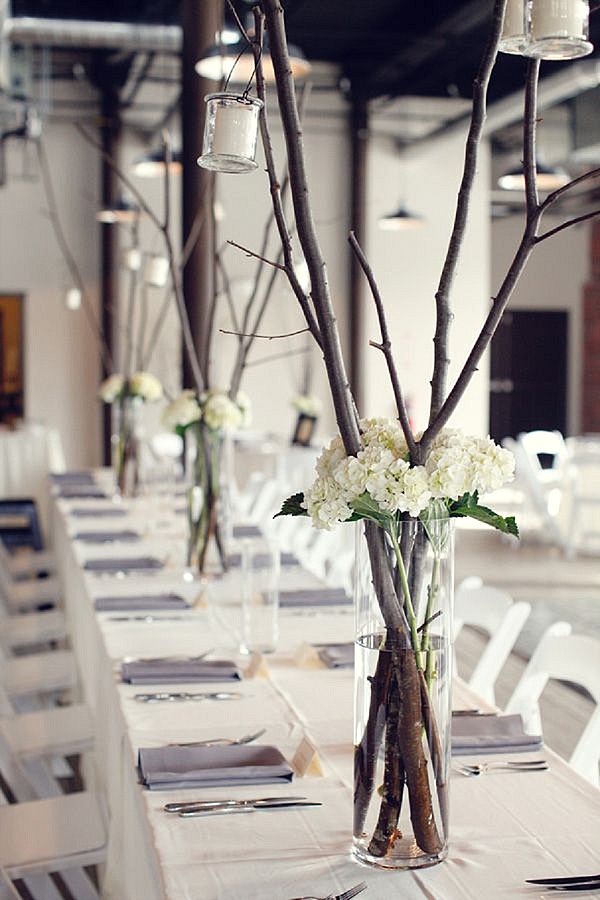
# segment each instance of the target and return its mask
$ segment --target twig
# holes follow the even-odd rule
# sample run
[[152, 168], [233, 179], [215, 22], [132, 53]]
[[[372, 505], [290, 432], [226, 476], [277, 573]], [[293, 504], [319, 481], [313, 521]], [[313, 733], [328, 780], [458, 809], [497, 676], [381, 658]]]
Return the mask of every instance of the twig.
[[547, 195], [541, 206], [543, 211], [547, 210], [548, 208], [566, 192], [586, 181], [600, 176], [600, 167], [597, 167], [589, 171], [563, 185], [551, 193]]
[[105, 340], [101, 326], [97, 319], [91, 300], [86, 290], [85, 283], [73, 254], [69, 246], [59, 215], [49, 163], [42, 138], [35, 142], [46, 201], [48, 217], [53, 228], [54, 234], [66, 265], [81, 295], [83, 308], [90, 327], [98, 343], [103, 366], [106, 373], [114, 372], [115, 366], [113, 358]]
[[244, 333], [223, 329], [219, 329], [220, 333], [231, 335], [235, 335], [239, 337], [250, 337], [254, 339], [274, 340], [286, 338], [309, 332], [308, 327], [302, 329], [284, 334], [268, 335], [253, 333]]
[[141, 366], [142, 370], [146, 370], [149, 364], [155, 349], [171, 303], [172, 297], [172, 286], [169, 285], [166, 292], [165, 297], [155, 319], [151, 334], [145, 352], [142, 357], [142, 361]]
[[453, 228], [436, 295], [436, 327], [434, 337], [434, 362], [431, 386], [430, 423], [434, 420], [444, 400], [449, 363], [448, 348], [449, 332], [452, 319], [450, 296], [464, 239], [473, 185], [477, 169], [478, 153], [486, 116], [486, 102], [488, 85], [497, 55], [497, 49], [503, 21], [506, 0], [495, 0], [492, 29], [473, 87], [473, 103], [471, 119], [466, 145], [463, 173], [458, 196]]
[[[132, 269], [129, 274], [129, 286], [126, 310], [125, 332], [126, 350], [123, 370], [126, 378], [129, 378], [132, 374], [134, 362], [134, 327], [135, 300], [138, 284], [138, 272]], [[132, 245], [137, 248], [138, 242], [138, 231], [137, 224], [132, 227]]]
[[412, 461], [416, 462], [418, 455], [418, 449], [412, 431], [392, 351], [391, 342], [383, 302], [372, 270], [354, 233], [350, 232], [349, 241], [353, 251], [367, 279], [376, 308], [381, 334], [381, 343], [370, 342], [371, 346], [381, 350], [385, 358], [393, 390], [399, 418]]
[[243, 252], [250, 258], [254, 258], [282, 271], [287, 272], [286, 266], [270, 260], [259, 254], [229, 239], [227, 243]]
[[231, 288], [231, 282], [223, 260], [222, 251], [218, 250], [216, 254], [216, 265], [222, 281], [222, 289], [226, 297], [230, 313], [235, 330], [240, 330], [239, 320], [238, 320], [232, 293]]
[[536, 237], [535, 242], [537, 244], [545, 240], [570, 227], [583, 222], [600, 215], [600, 208], [569, 220], [554, 228]]

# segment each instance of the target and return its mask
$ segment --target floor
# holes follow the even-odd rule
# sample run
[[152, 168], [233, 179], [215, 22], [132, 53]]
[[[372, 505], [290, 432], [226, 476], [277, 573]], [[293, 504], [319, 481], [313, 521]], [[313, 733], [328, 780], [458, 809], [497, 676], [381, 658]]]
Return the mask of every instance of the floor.
[[[574, 632], [585, 633], [600, 639], [600, 556], [588, 552], [567, 560], [561, 551], [531, 536], [520, 542], [488, 530], [462, 528], [457, 530], [456, 551], [456, 582], [469, 575], [479, 575], [488, 583], [504, 588], [517, 600], [522, 599], [531, 602], [532, 611], [511, 654], [500, 675], [496, 687], [497, 704], [503, 708], [518, 681], [527, 661], [545, 629], [554, 621], [565, 620], [572, 624]], [[541, 711], [546, 743], [565, 758], [569, 757], [594, 707], [594, 702], [589, 696], [564, 683], [551, 681], [541, 697]], [[467, 678], [484, 644], [484, 636], [473, 629], [464, 628], [459, 636], [456, 647], [458, 673]]]

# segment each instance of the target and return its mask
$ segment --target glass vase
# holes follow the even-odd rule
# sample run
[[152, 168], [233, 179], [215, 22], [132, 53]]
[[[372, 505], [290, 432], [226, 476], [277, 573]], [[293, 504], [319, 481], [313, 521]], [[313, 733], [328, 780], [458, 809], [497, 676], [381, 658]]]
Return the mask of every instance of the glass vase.
[[357, 525], [355, 577], [356, 640], [355, 647], [354, 788], [353, 853], [361, 862], [388, 869], [426, 867], [446, 858], [448, 837], [448, 794], [450, 755], [452, 653], [453, 533], [449, 518], [443, 516], [426, 523], [409, 518], [394, 524], [391, 535], [371, 523]]
[[126, 394], [114, 401], [112, 405], [112, 427], [111, 444], [112, 466], [114, 472], [116, 492], [121, 498], [130, 498], [138, 495], [141, 482], [141, 443], [142, 439], [140, 417], [142, 403], [141, 398]]
[[223, 433], [209, 428], [199, 421], [189, 429], [191, 440], [195, 439], [196, 449], [193, 465], [192, 484], [188, 491], [188, 516], [189, 532], [187, 564], [197, 574], [216, 573], [225, 571], [227, 567], [226, 539], [224, 523], [227, 517], [224, 509], [226, 498], [223, 482], [224, 475], [222, 463], [223, 447]]

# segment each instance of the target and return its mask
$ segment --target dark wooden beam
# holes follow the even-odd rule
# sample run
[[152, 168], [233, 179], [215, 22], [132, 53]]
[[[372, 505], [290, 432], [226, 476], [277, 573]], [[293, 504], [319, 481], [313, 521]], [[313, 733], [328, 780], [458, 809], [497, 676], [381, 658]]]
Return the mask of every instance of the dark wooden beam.
[[[352, 110], [350, 119], [351, 137], [351, 229], [355, 234], [360, 245], [365, 249], [366, 232], [367, 155], [368, 147], [368, 105], [363, 95], [351, 95]], [[365, 282], [360, 264], [354, 253], [349, 249], [350, 258], [349, 327], [349, 346], [350, 350], [349, 367], [350, 382], [359, 412], [363, 411], [363, 365], [364, 331], [363, 325]]]
[[[218, 90], [218, 84], [199, 77], [193, 67], [204, 51], [213, 43], [221, 21], [223, 7], [221, 0], [182, 0], [182, 25], [183, 31], [181, 117], [183, 170], [182, 175], [182, 232], [183, 242], [188, 237], [201, 204], [206, 208], [202, 230], [183, 272], [183, 286], [185, 301], [202, 372], [207, 382], [208, 364], [205, 337], [208, 310], [213, 293], [214, 277], [214, 254], [215, 232], [212, 211], [215, 175], [197, 165], [196, 160], [201, 155], [205, 116], [205, 95]], [[184, 387], [194, 387], [194, 381], [189, 363], [184, 352], [182, 370]]]

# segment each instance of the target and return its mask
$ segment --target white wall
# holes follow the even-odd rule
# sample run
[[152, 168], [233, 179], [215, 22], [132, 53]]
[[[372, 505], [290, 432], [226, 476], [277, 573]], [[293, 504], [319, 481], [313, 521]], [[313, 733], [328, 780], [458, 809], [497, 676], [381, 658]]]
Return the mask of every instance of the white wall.
[[[370, 204], [369, 209], [368, 254], [386, 306], [389, 327], [401, 381], [416, 427], [420, 429], [427, 424], [433, 356], [433, 338], [435, 326], [435, 295], [451, 230], [464, 154], [464, 138], [455, 136], [423, 145], [409, 156], [400, 157], [392, 144], [383, 140], [372, 142], [369, 165]], [[484, 144], [460, 263], [451, 299], [455, 317], [451, 330], [449, 388], [458, 373], [483, 322], [489, 304], [489, 206], [488, 202], [489, 148]], [[449, 424], [475, 434], [487, 432], [488, 365], [485, 359]], [[370, 414], [393, 415], [393, 401], [382, 354], [370, 348], [366, 352], [366, 411]], [[402, 199], [410, 210], [423, 216], [424, 225], [416, 230], [384, 231], [377, 228], [377, 218], [396, 209]], [[366, 329], [367, 338], [379, 340], [379, 333], [372, 306], [369, 301]]]
[[[99, 459], [100, 427], [99, 405], [95, 397], [100, 369], [97, 345], [82, 311], [75, 313], [65, 308], [65, 291], [72, 286], [46, 213], [46, 205], [40, 180], [24, 180], [18, 176], [22, 169], [22, 144], [13, 140], [6, 142], [8, 181], [0, 190], [0, 291], [24, 292], [25, 296], [25, 415], [29, 418], [59, 429], [69, 465], [75, 467], [96, 463]], [[49, 123], [45, 133], [45, 142], [50, 162], [59, 212], [93, 304], [97, 306], [97, 270], [98, 230], [94, 218], [99, 171], [96, 153], [77, 139], [73, 127]]]
[[[568, 361], [567, 383], [568, 387], [568, 430], [570, 434], [580, 433], [583, 330], [582, 313], [582, 289], [588, 278], [589, 256], [589, 229], [587, 225], [581, 225], [566, 230], [538, 245], [531, 257], [510, 301], [510, 309], [565, 310], [569, 315]], [[493, 291], [497, 288], [506, 271], [521, 235], [523, 225], [521, 217], [513, 217], [494, 221], [492, 229], [492, 279]], [[544, 217], [543, 230], [549, 230], [561, 221], [552, 217]]]

